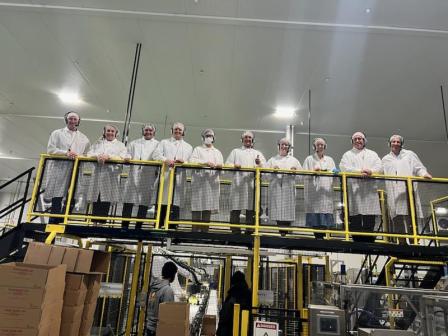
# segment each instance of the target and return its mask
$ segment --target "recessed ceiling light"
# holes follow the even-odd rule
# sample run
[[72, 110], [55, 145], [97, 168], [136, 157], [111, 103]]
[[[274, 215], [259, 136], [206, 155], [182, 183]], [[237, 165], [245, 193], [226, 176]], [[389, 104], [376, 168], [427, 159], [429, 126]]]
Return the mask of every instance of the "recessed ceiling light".
[[369, 14], [370, 12], [371, 14], [371, 8], [367, 8], [366, 7], [365, 12]]
[[78, 94], [78, 93], [66, 91], [63, 91], [58, 94], [59, 99], [64, 103], [67, 104], [79, 104], [83, 102]]
[[292, 107], [282, 106], [278, 106], [275, 111], [274, 116], [278, 118], [293, 118], [295, 115], [295, 111], [296, 109]]

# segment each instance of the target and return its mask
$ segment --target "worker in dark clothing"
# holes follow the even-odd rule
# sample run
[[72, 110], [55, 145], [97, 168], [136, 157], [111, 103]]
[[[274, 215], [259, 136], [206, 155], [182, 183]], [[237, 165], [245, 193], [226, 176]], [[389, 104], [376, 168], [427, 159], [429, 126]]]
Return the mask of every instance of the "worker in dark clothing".
[[174, 281], [178, 268], [173, 262], [170, 261], [165, 263], [162, 269], [162, 279], [154, 278], [151, 279], [150, 289], [149, 293], [147, 313], [146, 318], [146, 336], [156, 336], [156, 331], [158, 319], [159, 304], [165, 302], [174, 302], [174, 294], [173, 290], [170, 285]]
[[[231, 276], [231, 285], [219, 314], [219, 321], [216, 336], [233, 336], [233, 318], [234, 304], [240, 304], [240, 310], [251, 310], [251, 292], [246, 282], [244, 273], [237, 271]], [[249, 322], [249, 335], [251, 335], [252, 325], [250, 317]]]

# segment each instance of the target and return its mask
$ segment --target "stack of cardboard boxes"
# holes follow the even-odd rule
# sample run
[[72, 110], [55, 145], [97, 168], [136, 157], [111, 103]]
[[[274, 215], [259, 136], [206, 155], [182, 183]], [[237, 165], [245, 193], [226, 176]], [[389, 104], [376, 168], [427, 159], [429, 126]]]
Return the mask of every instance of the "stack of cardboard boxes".
[[19, 263], [6, 264], [0, 265], [0, 335], [5, 336], [55, 336], [59, 335], [59, 328], [61, 324], [61, 315], [63, 304], [63, 299], [66, 269], [65, 265], [52, 266], [38, 265]]
[[[89, 335], [93, 322], [95, 309], [100, 287], [100, 283], [102, 275], [107, 272], [110, 259], [110, 255], [100, 251], [88, 250], [36, 243], [30, 243], [24, 260], [24, 264], [43, 265], [48, 265], [40, 267], [64, 267], [64, 273], [61, 280], [59, 278], [59, 285], [62, 289], [59, 298], [61, 305], [61, 310], [58, 315], [60, 320], [58, 325], [53, 323], [51, 327], [52, 331], [57, 330], [57, 332], [49, 335], [80, 336]], [[35, 334], [40, 336], [45, 334]]]
[[110, 260], [110, 255], [104, 252], [36, 243], [30, 243], [25, 258], [24, 262], [28, 263], [43, 264], [49, 265], [54, 264], [64, 264], [67, 268], [67, 272], [65, 280], [65, 289], [62, 314], [60, 335], [69, 336], [85, 336], [89, 335], [93, 322], [97, 299], [99, 294], [101, 278], [104, 273], [106, 273]]

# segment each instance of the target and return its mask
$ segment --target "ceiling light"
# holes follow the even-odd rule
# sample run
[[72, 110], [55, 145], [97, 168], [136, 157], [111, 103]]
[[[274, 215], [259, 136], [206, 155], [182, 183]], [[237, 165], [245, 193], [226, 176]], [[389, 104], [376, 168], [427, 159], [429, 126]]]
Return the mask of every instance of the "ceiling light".
[[371, 13], [371, 9], [370, 8], [366, 8], [365, 11], [367, 14]]
[[295, 111], [296, 109], [292, 107], [280, 106], [282, 107], [277, 107], [275, 111], [274, 116], [278, 118], [293, 118], [295, 115]]
[[64, 103], [67, 104], [80, 104], [82, 101], [78, 93], [66, 91], [63, 91], [58, 94], [59, 99]]

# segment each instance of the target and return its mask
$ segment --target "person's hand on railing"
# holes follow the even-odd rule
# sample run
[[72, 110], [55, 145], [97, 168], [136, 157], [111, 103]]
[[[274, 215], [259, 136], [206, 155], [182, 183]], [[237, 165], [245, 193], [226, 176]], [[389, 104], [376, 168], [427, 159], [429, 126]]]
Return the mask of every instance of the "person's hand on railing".
[[234, 168], [239, 169], [241, 168], [241, 164], [234, 164]]
[[66, 155], [68, 158], [73, 160], [77, 158], [78, 154], [74, 151], [73, 151], [70, 149], [69, 149], [66, 154]]
[[428, 173], [427, 173], [422, 176], [427, 179], [432, 179], [432, 175]]
[[331, 172], [334, 174], [339, 174], [340, 172], [340, 170], [336, 168], [333, 168]]
[[297, 167], [291, 167], [290, 170], [297, 170]]
[[173, 160], [167, 159], [163, 162], [168, 166], [172, 168], [173, 166], [174, 168], [175, 161]]
[[105, 154], [99, 154], [97, 157], [97, 159], [98, 163], [103, 164], [109, 159], [109, 155]]
[[206, 165], [207, 166], [211, 168], [215, 168], [215, 163], [213, 162], [207, 162]]
[[181, 159], [175, 159], [175, 163], [182, 164], [185, 162]]
[[363, 177], [367, 177], [372, 175], [372, 171], [371, 170], [367, 168], [363, 168], [361, 171], [361, 173]]

